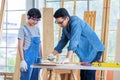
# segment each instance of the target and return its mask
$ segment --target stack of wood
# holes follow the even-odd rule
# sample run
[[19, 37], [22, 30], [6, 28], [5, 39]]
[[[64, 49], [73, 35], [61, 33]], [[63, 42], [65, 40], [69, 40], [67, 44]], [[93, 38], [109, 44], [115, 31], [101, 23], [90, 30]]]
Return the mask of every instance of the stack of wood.
[[0, 76], [3, 76], [4, 78], [4, 80], [13, 80], [13, 73], [1, 72], [0, 71]]

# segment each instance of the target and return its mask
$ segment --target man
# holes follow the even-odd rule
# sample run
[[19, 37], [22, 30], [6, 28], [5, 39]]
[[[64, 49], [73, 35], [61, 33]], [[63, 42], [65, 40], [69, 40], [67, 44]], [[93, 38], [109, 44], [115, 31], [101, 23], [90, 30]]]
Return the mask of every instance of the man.
[[25, 25], [24, 25], [19, 29], [18, 38], [18, 48], [20, 56], [20, 72], [21, 72], [20, 76], [20, 80], [39, 80], [38, 78], [40, 69], [36, 68], [38, 69], [34, 68], [35, 69], [30, 68], [30, 65], [34, 63], [39, 63], [41, 62], [40, 57], [42, 57], [42, 51], [41, 47], [40, 34], [38, 26], [35, 26], [39, 23], [37, 22], [40, 21], [41, 15], [40, 11], [38, 10], [40, 9], [32, 8], [28, 11], [27, 15], [27, 19], [28, 19]]
[[[76, 16], [70, 16], [66, 9], [65, 8], [62, 8], [58, 9], [54, 14], [54, 18], [57, 20], [55, 21], [62, 29], [62, 35], [60, 40], [57, 45], [54, 49], [54, 50], [48, 57], [48, 59], [54, 58], [55, 55], [62, 52], [62, 50], [69, 41], [68, 49], [67, 53], [66, 58], [63, 59], [58, 62], [61, 64], [65, 64], [63, 63], [69, 62], [70, 58], [71, 60], [71, 55], [74, 53], [76, 53], [82, 63], [83, 62], [91, 63], [95, 61], [99, 61], [101, 57], [102, 53], [104, 50], [104, 46], [101, 42], [96, 34], [87, 23]], [[93, 70], [81, 70], [81, 75], [80, 73], [81, 79], [82, 80], [95, 80], [95, 72], [97, 71]]]

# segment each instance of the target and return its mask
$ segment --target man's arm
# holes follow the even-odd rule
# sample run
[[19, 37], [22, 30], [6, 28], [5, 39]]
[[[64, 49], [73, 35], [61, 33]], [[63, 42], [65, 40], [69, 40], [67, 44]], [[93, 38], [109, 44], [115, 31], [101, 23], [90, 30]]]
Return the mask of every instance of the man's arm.
[[71, 25], [71, 36], [68, 48], [68, 52], [71, 51], [75, 52], [76, 51], [77, 47], [80, 43], [79, 44], [80, 40], [82, 31], [82, 27], [81, 23], [76, 20], [72, 22]]
[[60, 40], [57, 45], [57, 46], [53, 49], [59, 53], [61, 53], [63, 48], [64, 48], [68, 41], [68, 39], [64, 33], [64, 28], [62, 31], [62, 35]]
[[55, 50], [51, 53], [53, 53], [53, 55], [57, 55], [58, 53], [59, 52]]
[[67, 58], [71, 59], [72, 57], [73, 51], [71, 50], [72, 51], [68, 51], [66, 57]]

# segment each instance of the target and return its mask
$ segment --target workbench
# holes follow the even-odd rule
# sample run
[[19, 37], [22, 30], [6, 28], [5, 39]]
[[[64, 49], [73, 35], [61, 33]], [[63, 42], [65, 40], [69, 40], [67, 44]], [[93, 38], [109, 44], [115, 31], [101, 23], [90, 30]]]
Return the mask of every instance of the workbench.
[[30, 66], [32, 67], [30, 68], [43, 68], [56, 69], [74, 69], [72, 70], [76, 69], [89, 70], [109, 70], [120, 71], [120, 68], [110, 67], [95, 67], [91, 65], [92, 66], [83, 66], [79, 64], [59, 64], [51, 65], [47, 65], [41, 64], [43, 65], [39, 64], [34, 64]]
[[[49, 65], [43, 64], [35, 64], [31, 65], [31, 68], [40, 68], [45, 69], [43, 68], [47, 69], [51, 69], [49, 79], [47, 80], [51, 80], [52, 70], [52, 69], [56, 70], [60, 69], [59, 70], [66, 70], [71, 71], [71, 73], [74, 78], [74, 80], [78, 80], [73, 73], [74, 70], [109, 70], [120, 71], [120, 68], [110, 67], [97, 67], [90, 65], [92, 66], [85, 66], [78, 64], [53, 64], [51, 65], [47, 64]], [[64, 79], [67, 80], [69, 79]], [[56, 78], [55, 80], [57, 80]], [[59, 72], [60, 72], [61, 71], [59, 71]], [[63, 80], [63, 79], [62, 78], [62, 80]], [[71, 78], [71, 80], [72, 80], [72, 79]]]

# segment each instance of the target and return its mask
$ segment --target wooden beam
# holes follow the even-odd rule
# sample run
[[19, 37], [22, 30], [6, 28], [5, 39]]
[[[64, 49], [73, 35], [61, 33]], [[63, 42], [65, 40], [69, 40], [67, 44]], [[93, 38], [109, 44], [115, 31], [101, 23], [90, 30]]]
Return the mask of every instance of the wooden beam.
[[[58, 41], [59, 41], [62, 33], [62, 29], [63, 28], [59, 27], [58, 37]], [[61, 7], [64, 8], [64, 0], [61, 0]]]
[[[53, 51], [54, 47], [54, 31], [53, 18], [53, 8], [43, 8], [43, 53], [42, 57], [47, 57], [49, 53], [51, 53]], [[48, 73], [48, 69], [43, 69], [40, 77], [40, 80], [47, 80], [48, 76], [47, 78], [48, 74], [47, 71]]]
[[0, 11], [1, 9], [0, 14], [0, 28], [2, 28], [2, 25], [4, 13], [5, 5], [6, 0], [2, 0], [1, 4], [1, 8]]
[[13, 73], [4, 72], [0, 72], [0, 76], [3, 76], [4, 78], [4, 80], [13, 80]]
[[102, 28], [101, 39], [103, 43], [104, 44], [106, 49], [105, 50], [103, 56], [102, 61], [105, 61], [106, 57], [107, 50], [108, 44], [108, 36], [109, 26], [110, 12], [110, 0], [104, 0], [103, 14], [102, 23]]
[[[2, 0], [1, 2], [0, 13], [0, 40], [1, 40], [2, 34], [2, 30], [3, 26], [2, 28], [3, 23], [3, 19], [5, 6], [6, 0]], [[1, 42], [2, 41], [0, 41], [0, 42]]]
[[[107, 50], [108, 46], [108, 38], [109, 26], [110, 12], [110, 1], [112, 0], [104, 0], [103, 13], [102, 22], [102, 26], [101, 39], [103, 43], [105, 46], [105, 50], [102, 56], [101, 62], [102, 60], [104, 62], [106, 59]], [[99, 79], [101, 80], [106, 80], [106, 76], [104, 75], [106, 75], [106, 71], [100, 71], [100, 73], [99, 73], [102, 78]]]
[[76, 15], [76, 0], [74, 0], [74, 10], [73, 14]]
[[64, 0], [61, 0], [61, 7], [64, 8]]
[[96, 20], [96, 11], [85, 11], [84, 14], [84, 20], [90, 25], [93, 30], [95, 30]]
[[[20, 80], [20, 58], [18, 50], [17, 49], [16, 60], [15, 67], [14, 71], [13, 80]], [[27, 15], [23, 14], [21, 20], [21, 26], [23, 26], [26, 22], [26, 16]]]

